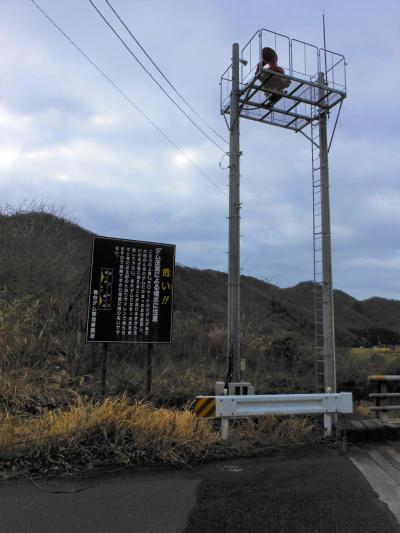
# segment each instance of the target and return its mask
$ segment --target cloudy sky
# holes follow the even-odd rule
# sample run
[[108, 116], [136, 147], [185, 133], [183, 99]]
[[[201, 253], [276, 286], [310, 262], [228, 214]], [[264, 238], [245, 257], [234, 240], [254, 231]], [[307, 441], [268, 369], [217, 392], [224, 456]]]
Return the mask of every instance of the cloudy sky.
[[[219, 150], [180, 113], [118, 41], [87, 0], [36, 0], [39, 5], [179, 148], [180, 153], [91, 66], [37, 9], [31, 0], [0, 0], [0, 182], [2, 203], [16, 206], [31, 199], [54, 205], [79, 224], [100, 235], [176, 243], [179, 264], [227, 271], [227, 160]], [[396, 0], [278, 1], [188, 0], [111, 0], [113, 5], [142, 45], [184, 97], [208, 123], [226, 139], [229, 133], [219, 111], [219, 77], [228, 65], [233, 41], [243, 46], [257, 29], [263, 27], [322, 47], [322, 12], [326, 14], [327, 48], [346, 55], [348, 91], [330, 153], [331, 205], [335, 286], [362, 300], [373, 295], [400, 299], [400, 220], [399, 51], [400, 3]], [[299, 134], [250, 121], [241, 120], [242, 267], [244, 273], [284, 287], [312, 278], [312, 223], [310, 143]], [[94, 1], [168, 93], [179, 100], [119, 23], [104, 0]], [[182, 151], [210, 178], [211, 182], [182, 155]], [[180, 101], [183, 108], [203, 128], [199, 119]]]

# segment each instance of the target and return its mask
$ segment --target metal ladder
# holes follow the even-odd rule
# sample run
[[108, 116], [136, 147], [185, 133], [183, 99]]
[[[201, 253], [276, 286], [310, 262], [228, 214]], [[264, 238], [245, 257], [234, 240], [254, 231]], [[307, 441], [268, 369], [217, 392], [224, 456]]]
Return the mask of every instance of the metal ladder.
[[316, 385], [316, 392], [325, 392], [324, 352], [323, 311], [323, 284], [322, 261], [322, 226], [321, 203], [321, 186], [320, 163], [320, 145], [319, 120], [311, 121], [312, 173], [313, 207], [313, 253], [314, 275], [314, 339], [315, 361]]

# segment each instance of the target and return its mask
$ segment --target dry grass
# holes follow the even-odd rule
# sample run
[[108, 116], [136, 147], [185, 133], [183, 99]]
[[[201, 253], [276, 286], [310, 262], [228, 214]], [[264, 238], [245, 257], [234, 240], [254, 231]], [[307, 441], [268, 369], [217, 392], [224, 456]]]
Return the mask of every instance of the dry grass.
[[359, 401], [359, 402], [355, 404], [355, 414], [360, 418], [375, 418], [376, 414], [372, 411], [370, 411], [370, 406], [372, 405], [370, 402], [366, 401]]
[[40, 416], [23, 420], [8, 416], [0, 423], [0, 454], [8, 460], [14, 467], [25, 468], [35, 471], [46, 472], [50, 470], [63, 471], [92, 468], [98, 465], [109, 465], [161, 463], [179, 465], [184, 465], [207, 455], [209, 446], [218, 440], [218, 436], [209, 423], [198, 425], [194, 413], [188, 409], [180, 411], [175, 409], [155, 408], [150, 403], [136, 401], [131, 404], [125, 395], [96, 404], [85, 403], [80, 401], [67, 410], [47, 412]]
[[31, 369], [24, 368], [10, 372], [0, 372], [0, 416], [9, 413], [20, 416], [39, 413], [48, 409], [65, 406], [74, 402], [79, 397], [78, 393], [71, 388], [65, 385], [62, 381], [64, 375], [59, 371], [52, 374], [50, 372], [39, 369]]
[[0, 424], [0, 464], [3, 468], [3, 475], [25, 472], [32, 474], [61, 473], [87, 470], [98, 467], [143, 464], [168, 464], [178, 466], [188, 465], [201, 460], [253, 454], [266, 445], [275, 446], [308, 441], [315, 439], [314, 427], [309, 419], [292, 417], [279, 418], [271, 416], [263, 417], [255, 421], [248, 419], [235, 424], [230, 441], [222, 444], [215, 423], [197, 420], [193, 411], [188, 407], [182, 410], [153, 407], [151, 403], [140, 401], [129, 402], [126, 396], [106, 400], [97, 404], [85, 403], [80, 400], [72, 407], [64, 411], [49, 411], [39, 416], [22, 419], [7, 415]]
[[26, 379], [26, 372], [12, 372], [8, 373], [2, 372], [0, 380], [0, 407], [1, 411], [10, 411], [17, 412], [22, 410], [26, 410], [26, 407], [37, 392], [31, 382]]
[[267, 440], [269, 444], [274, 446], [278, 445], [308, 442], [315, 439], [316, 435], [316, 427], [310, 418], [290, 416], [280, 417], [272, 415], [266, 415], [256, 420], [249, 418], [245, 419], [239, 427], [238, 431], [241, 437], [260, 438]]

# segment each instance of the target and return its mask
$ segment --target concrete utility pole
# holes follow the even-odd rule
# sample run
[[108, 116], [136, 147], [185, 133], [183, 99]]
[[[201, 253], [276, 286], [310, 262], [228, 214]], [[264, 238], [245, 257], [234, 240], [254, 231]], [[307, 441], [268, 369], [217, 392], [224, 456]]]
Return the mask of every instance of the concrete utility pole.
[[[333, 292], [332, 273], [331, 238], [329, 186], [328, 150], [327, 131], [327, 111], [320, 113], [319, 122], [320, 162], [321, 199], [322, 264], [323, 283], [322, 290], [323, 318], [323, 339], [324, 371], [325, 391], [336, 392], [336, 374], [335, 351], [334, 326]], [[324, 74], [320, 72], [319, 79], [320, 83], [325, 84]], [[320, 89], [320, 96], [323, 96], [324, 91]]]
[[229, 164], [229, 257], [228, 280], [228, 357], [232, 371], [232, 381], [240, 381], [240, 157], [239, 132], [239, 45], [234, 42], [232, 50], [232, 86], [230, 108], [230, 141]]

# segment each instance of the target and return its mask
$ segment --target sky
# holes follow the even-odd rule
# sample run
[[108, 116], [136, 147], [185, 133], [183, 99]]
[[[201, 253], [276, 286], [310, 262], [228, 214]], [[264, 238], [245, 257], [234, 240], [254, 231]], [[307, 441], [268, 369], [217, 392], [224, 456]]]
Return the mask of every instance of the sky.
[[[178, 147], [179, 151], [102, 77], [35, 7], [31, 0], [0, 0], [0, 189], [2, 205], [21, 206], [33, 200], [62, 210], [65, 216], [98, 235], [176, 244], [178, 264], [227, 271], [228, 159], [173, 104], [120, 43], [87, 0], [36, 0], [39, 4], [129, 98]], [[347, 92], [329, 155], [334, 286], [361, 300], [375, 296], [400, 299], [400, 114], [398, 91], [400, 83], [399, 0], [339, 0], [329, 3], [317, 0], [292, 1], [174, 0], [114, 0], [110, 1], [138, 41], [192, 107], [226, 140], [229, 132], [219, 109], [219, 78], [230, 62], [232, 43], [238, 42], [241, 49], [260, 27], [323, 47], [322, 13], [325, 12], [327, 48], [347, 57]], [[285, 288], [313, 278], [311, 158], [311, 145], [301, 134], [241, 119], [241, 272]], [[179, 102], [176, 96], [102, 0], [93, 0], [163, 87]], [[230, 149], [180, 101], [181, 107], [226, 150]]]

